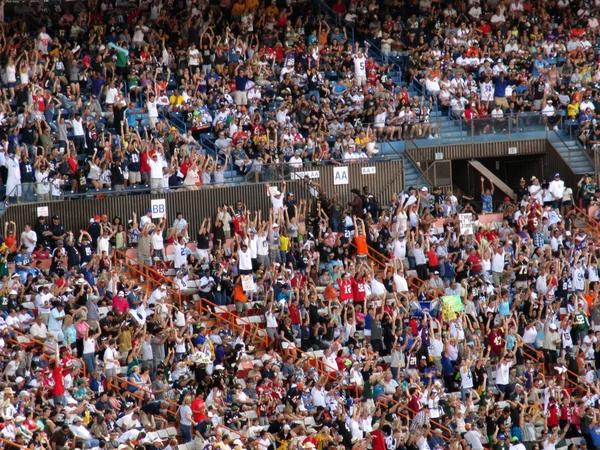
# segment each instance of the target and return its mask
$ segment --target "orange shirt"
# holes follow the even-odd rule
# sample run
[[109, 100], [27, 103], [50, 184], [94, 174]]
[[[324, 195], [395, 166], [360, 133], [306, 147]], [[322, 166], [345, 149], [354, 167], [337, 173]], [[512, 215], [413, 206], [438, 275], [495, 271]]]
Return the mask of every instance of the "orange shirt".
[[234, 302], [247, 302], [247, 298], [241, 283], [237, 283], [234, 288], [233, 293], [233, 298]]
[[9, 248], [10, 252], [15, 252], [16, 250], [16, 239], [14, 234], [9, 234], [5, 239], [5, 243], [8, 248]]
[[366, 236], [364, 235], [358, 235], [354, 237], [355, 241], [355, 242], [357, 250], [357, 254], [360, 255], [368, 255], [368, 249], [366, 241]]

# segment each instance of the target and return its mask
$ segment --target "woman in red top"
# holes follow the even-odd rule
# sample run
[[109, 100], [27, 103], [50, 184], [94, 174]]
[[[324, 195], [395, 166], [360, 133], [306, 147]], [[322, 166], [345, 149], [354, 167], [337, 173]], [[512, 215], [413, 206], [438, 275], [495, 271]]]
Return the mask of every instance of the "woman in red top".
[[470, 273], [471, 276], [478, 274], [482, 271], [481, 260], [480, 256], [477, 251], [473, 248], [470, 253], [469, 257], [467, 258], [467, 262], [471, 264], [471, 268]]
[[437, 248], [437, 244], [431, 244], [428, 251], [427, 250], [427, 255], [429, 262], [429, 268], [430, 272], [434, 272], [439, 270], [439, 260], [436, 253]]

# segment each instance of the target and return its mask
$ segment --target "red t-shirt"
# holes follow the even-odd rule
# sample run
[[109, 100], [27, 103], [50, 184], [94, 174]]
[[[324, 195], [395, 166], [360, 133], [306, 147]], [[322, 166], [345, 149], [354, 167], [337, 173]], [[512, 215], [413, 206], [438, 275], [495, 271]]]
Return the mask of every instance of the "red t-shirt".
[[386, 446], [385, 439], [383, 435], [381, 430], [377, 429], [379, 430], [375, 430], [372, 434], [372, 450], [386, 450]]
[[53, 370], [52, 378], [54, 383], [52, 389], [52, 394], [54, 397], [63, 396], [65, 392], [63, 375], [61, 367], [56, 364]]
[[116, 308], [120, 313], [124, 313], [129, 307], [129, 304], [127, 300], [123, 298], [118, 296], [114, 296], [112, 304], [114, 308]]
[[491, 348], [492, 352], [497, 353], [502, 353], [504, 346], [504, 342], [503, 333], [501, 329], [496, 329], [489, 333], [488, 337], [488, 341]]
[[195, 422], [202, 422], [206, 420], [205, 408], [205, 404], [204, 400], [200, 398], [197, 398], [192, 401], [191, 406], [192, 411], [201, 411], [200, 413], [195, 413], [193, 412], [193, 417]]
[[296, 306], [292, 304], [292, 305], [289, 306], [288, 310], [292, 325], [301, 325], [301, 320], [299, 311], [297, 306]]
[[140, 156], [140, 172], [143, 173], [150, 173], [151, 169], [148, 163], [148, 152], [142, 152]]
[[478, 272], [482, 271], [481, 260], [478, 253], [474, 255], [470, 255], [467, 259], [467, 263], [468, 262], [472, 264], [472, 271]]
[[342, 280], [344, 279], [338, 279], [337, 281], [340, 288], [340, 301], [344, 302], [347, 301], [352, 300], [353, 296], [353, 290], [352, 288], [353, 278], [351, 278], [347, 281]]
[[427, 253], [427, 255], [429, 259], [429, 266], [432, 267], [437, 267], [439, 264], [439, 260], [437, 256], [435, 251], [432, 249], [430, 249]]
[[352, 286], [353, 288], [353, 299], [355, 303], [359, 302], [360, 303], [364, 302], [366, 297], [366, 291], [365, 284], [364, 280], [358, 281], [354, 280], [354, 282]]

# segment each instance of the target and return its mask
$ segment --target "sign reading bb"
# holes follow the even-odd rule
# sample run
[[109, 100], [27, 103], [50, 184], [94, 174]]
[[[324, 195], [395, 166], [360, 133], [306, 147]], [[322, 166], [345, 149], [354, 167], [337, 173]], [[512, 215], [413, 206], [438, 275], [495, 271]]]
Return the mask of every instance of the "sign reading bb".
[[166, 200], [164, 199], [152, 199], [151, 202], [152, 217], [153, 219], [158, 218], [160, 218], [159, 219], [164, 217], [166, 213]]

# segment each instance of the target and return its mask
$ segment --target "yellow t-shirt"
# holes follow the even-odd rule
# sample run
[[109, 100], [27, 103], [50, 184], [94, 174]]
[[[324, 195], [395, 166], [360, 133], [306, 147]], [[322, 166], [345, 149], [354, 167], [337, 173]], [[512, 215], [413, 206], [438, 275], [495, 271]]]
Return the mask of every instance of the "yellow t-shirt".
[[363, 138], [362, 138], [359, 136], [358, 135], [355, 139], [355, 144], [358, 145], [365, 145], [369, 142], [369, 138], [366, 136]]
[[245, 4], [247, 9], [249, 9], [256, 8], [258, 5], [258, 0], [245, 0]]
[[241, 16], [244, 11], [245, 11], [246, 7], [246, 5], [242, 3], [235, 3], [232, 8], [232, 15], [235, 16]]
[[289, 238], [286, 236], [282, 236], [284, 235], [280, 236], [280, 250], [282, 251], [286, 251], [286, 253], [289, 249]]
[[179, 96], [171, 95], [169, 99], [170, 104], [173, 105], [182, 105], [184, 102], [184, 97], [180, 95]]
[[567, 107], [567, 116], [570, 117], [577, 117], [577, 115], [579, 111], [579, 103], [574, 103], [576, 104], [569, 103]]

